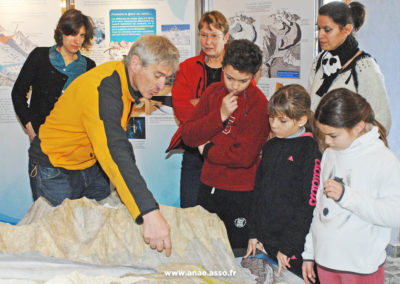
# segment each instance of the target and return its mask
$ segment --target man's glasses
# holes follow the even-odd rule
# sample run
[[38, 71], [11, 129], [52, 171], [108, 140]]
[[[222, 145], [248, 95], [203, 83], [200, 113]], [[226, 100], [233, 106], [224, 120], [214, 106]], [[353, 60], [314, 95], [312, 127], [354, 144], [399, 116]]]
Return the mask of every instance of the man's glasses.
[[212, 34], [200, 33], [199, 36], [201, 40], [207, 40], [209, 38], [213, 41], [215, 41], [223, 36], [223, 34], [222, 33], [218, 34]]

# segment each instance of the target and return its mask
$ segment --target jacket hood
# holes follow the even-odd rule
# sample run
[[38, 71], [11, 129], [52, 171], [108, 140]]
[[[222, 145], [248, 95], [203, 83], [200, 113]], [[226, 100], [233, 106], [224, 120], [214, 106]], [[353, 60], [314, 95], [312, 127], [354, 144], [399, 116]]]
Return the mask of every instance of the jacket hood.
[[380, 136], [378, 126], [373, 126], [370, 130], [354, 140], [352, 144], [347, 148], [343, 150], [342, 150], [337, 151], [342, 154], [349, 154], [354, 152], [358, 152], [364, 150], [365, 150], [374, 145], [376, 145], [376, 141], [378, 140], [382, 143], [384, 142], [379, 139]]

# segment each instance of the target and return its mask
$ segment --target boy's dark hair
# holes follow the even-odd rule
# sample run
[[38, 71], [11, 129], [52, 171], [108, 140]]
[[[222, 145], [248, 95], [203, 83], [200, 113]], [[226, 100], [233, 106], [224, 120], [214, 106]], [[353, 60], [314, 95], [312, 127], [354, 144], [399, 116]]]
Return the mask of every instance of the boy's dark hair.
[[69, 35], [76, 35], [79, 31], [82, 26], [86, 27], [85, 28], [85, 37], [84, 41], [82, 45], [83, 48], [88, 49], [91, 45], [91, 41], [94, 35], [94, 24], [92, 20], [89, 16], [84, 15], [80, 10], [74, 9], [70, 9], [65, 12], [61, 17], [58, 22], [57, 26], [54, 32], [54, 38], [58, 46], [63, 46], [62, 36], [64, 35], [68, 36]]
[[256, 74], [260, 67], [262, 63], [262, 51], [257, 45], [246, 39], [242, 39], [238, 40], [235, 40], [229, 43], [225, 52], [224, 58], [222, 63], [223, 67], [230, 65], [235, 69], [241, 72]]

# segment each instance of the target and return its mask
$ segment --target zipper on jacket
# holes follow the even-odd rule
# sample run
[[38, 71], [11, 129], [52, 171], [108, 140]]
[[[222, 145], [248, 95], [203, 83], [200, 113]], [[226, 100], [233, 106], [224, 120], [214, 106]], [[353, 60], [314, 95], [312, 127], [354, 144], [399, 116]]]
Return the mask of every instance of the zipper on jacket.
[[200, 78], [200, 79], [197, 86], [196, 93], [196, 98], [199, 98], [199, 94], [200, 84], [201, 84], [202, 78]]
[[[202, 89], [201, 94], [205, 91], [207, 78], [206, 77], [206, 73], [205, 66], [201, 63], [203, 62], [197, 61], [196, 63], [200, 65], [202, 67], [203, 71], [203, 78], [204, 78], [203, 85]], [[201, 80], [202, 78], [200, 78], [196, 92], [196, 97], [199, 98], [200, 96], [198, 91], [199, 91]]]

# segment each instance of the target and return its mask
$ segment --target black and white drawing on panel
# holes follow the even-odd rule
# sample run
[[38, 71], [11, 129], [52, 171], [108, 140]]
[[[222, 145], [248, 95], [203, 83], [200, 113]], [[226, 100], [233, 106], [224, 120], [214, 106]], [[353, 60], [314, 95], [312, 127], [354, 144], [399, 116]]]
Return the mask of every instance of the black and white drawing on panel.
[[262, 20], [260, 27], [260, 31], [262, 38], [262, 47], [264, 55], [263, 67], [263, 72], [262, 76], [270, 78], [300, 78], [300, 66], [301, 60], [300, 55], [301, 48], [300, 44], [302, 36], [302, 32], [299, 23], [300, 18], [297, 14], [291, 13], [280, 8], [276, 13], [270, 15]]
[[257, 41], [257, 32], [254, 23], [255, 23], [255, 19], [242, 14], [238, 16], [235, 16], [231, 17], [228, 19], [229, 23], [229, 32], [232, 40], [243, 39], [247, 39], [253, 42]]

